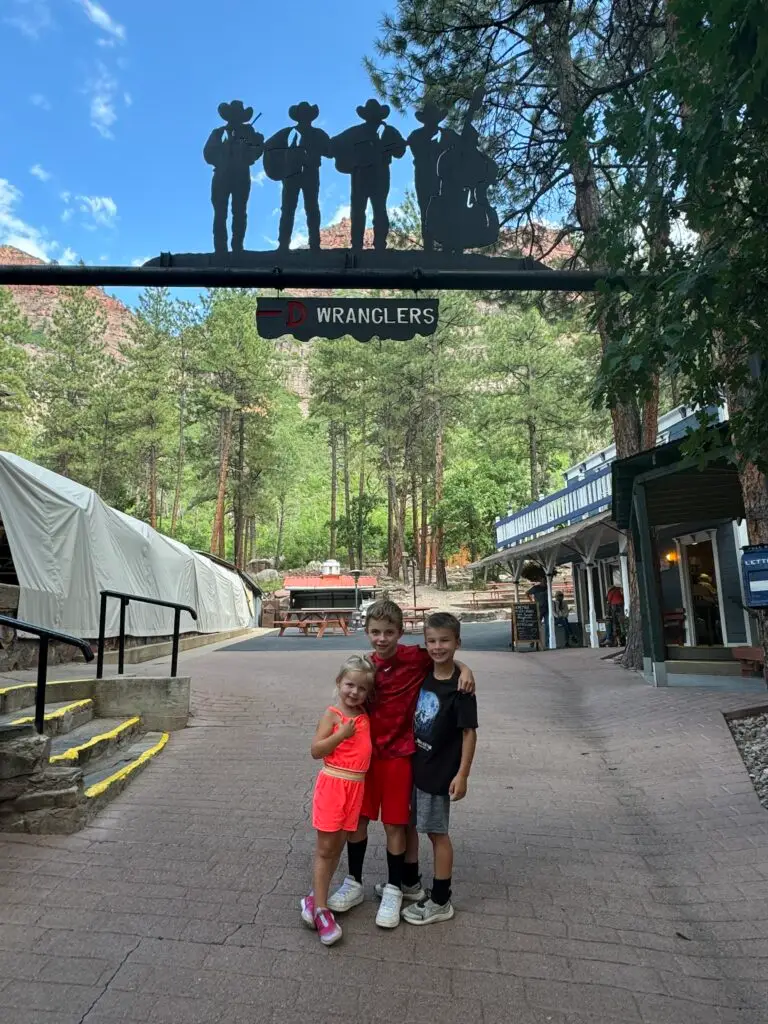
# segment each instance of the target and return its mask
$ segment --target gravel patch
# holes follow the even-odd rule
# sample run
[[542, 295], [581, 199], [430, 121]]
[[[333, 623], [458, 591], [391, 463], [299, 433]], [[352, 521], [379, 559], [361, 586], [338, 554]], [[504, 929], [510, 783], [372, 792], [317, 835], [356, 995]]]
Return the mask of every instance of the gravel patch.
[[729, 723], [732, 734], [746, 766], [761, 803], [768, 809], [768, 714], [762, 713], [748, 718], [733, 720]]

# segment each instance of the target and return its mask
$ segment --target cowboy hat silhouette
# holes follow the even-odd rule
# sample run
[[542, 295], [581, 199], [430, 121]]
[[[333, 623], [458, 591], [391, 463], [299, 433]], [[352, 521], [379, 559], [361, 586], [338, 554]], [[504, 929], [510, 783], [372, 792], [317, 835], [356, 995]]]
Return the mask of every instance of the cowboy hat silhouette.
[[423, 124], [431, 124], [438, 125], [447, 115], [447, 110], [430, 101], [428, 100], [422, 103], [422, 107], [414, 112], [415, 118]]
[[221, 103], [218, 107], [218, 112], [222, 119], [229, 124], [243, 124], [251, 121], [253, 117], [253, 108], [249, 107], [245, 108], [241, 100], [234, 100], [229, 103]]
[[293, 121], [300, 122], [313, 121], [319, 116], [319, 107], [315, 104], [310, 104], [306, 101], [301, 101], [300, 103], [289, 106], [288, 115]]
[[375, 99], [369, 99], [364, 106], [358, 106], [356, 109], [357, 115], [365, 121], [374, 123], [383, 121], [390, 115], [390, 109], [389, 105], [381, 104]]

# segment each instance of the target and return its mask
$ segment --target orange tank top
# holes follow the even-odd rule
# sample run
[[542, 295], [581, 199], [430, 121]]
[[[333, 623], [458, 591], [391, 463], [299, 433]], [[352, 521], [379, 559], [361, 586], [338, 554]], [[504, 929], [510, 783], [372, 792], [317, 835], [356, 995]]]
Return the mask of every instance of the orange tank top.
[[[328, 757], [324, 758], [324, 764], [330, 767], [355, 772], [367, 772], [370, 763], [372, 748], [369, 717], [364, 713], [354, 718], [356, 727], [354, 735], [342, 741]], [[334, 727], [333, 733], [337, 732], [340, 725], [349, 721], [350, 717], [343, 714], [338, 708], [332, 706], [327, 709], [336, 719], [340, 719]]]

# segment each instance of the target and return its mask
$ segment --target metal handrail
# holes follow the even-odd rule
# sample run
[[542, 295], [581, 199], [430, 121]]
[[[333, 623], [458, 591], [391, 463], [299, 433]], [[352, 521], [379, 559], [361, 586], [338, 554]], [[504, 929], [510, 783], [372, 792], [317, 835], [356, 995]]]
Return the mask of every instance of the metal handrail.
[[148, 597], [107, 590], [100, 591], [101, 599], [96, 679], [103, 678], [107, 601], [110, 597], [119, 599], [121, 603], [118, 649], [118, 675], [122, 675], [124, 671], [125, 637], [125, 614], [127, 606], [131, 601], [175, 609], [174, 628], [172, 643], [171, 677], [175, 677], [177, 670], [181, 611], [186, 611], [197, 622], [197, 611], [189, 606]]
[[86, 662], [92, 661], [94, 656], [91, 646], [86, 640], [40, 626], [34, 625], [10, 616], [0, 614], [0, 624], [10, 626], [19, 631], [30, 633], [37, 636], [39, 640], [38, 655], [38, 667], [35, 702], [35, 727], [38, 733], [42, 734], [44, 730], [45, 698], [47, 681], [48, 655], [48, 646], [50, 640], [76, 647], [83, 653]]

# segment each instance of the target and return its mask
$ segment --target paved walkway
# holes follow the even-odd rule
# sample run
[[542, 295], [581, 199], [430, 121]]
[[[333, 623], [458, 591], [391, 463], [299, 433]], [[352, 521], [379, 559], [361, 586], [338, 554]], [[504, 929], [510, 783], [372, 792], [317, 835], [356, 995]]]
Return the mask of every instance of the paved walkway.
[[[757, 801], [720, 711], [756, 703], [755, 695], [693, 690], [654, 690], [584, 650], [528, 655], [471, 652], [479, 683], [480, 741], [468, 798], [455, 812], [457, 918], [449, 924], [382, 932], [373, 925], [374, 904], [369, 901], [346, 918], [344, 943], [327, 951], [299, 923], [295, 902], [307, 887], [313, 839], [307, 818], [314, 769], [307, 750], [316, 717], [329, 698], [340, 653], [315, 648], [306, 653], [208, 651], [184, 657], [195, 678], [195, 719], [92, 826], [75, 837], [0, 837], [0, 1019], [20, 1024], [287, 1024], [294, 1022], [440, 1024], [762, 1024], [768, 1019], [768, 814]], [[369, 888], [383, 874], [383, 840], [376, 829], [366, 878]]]

